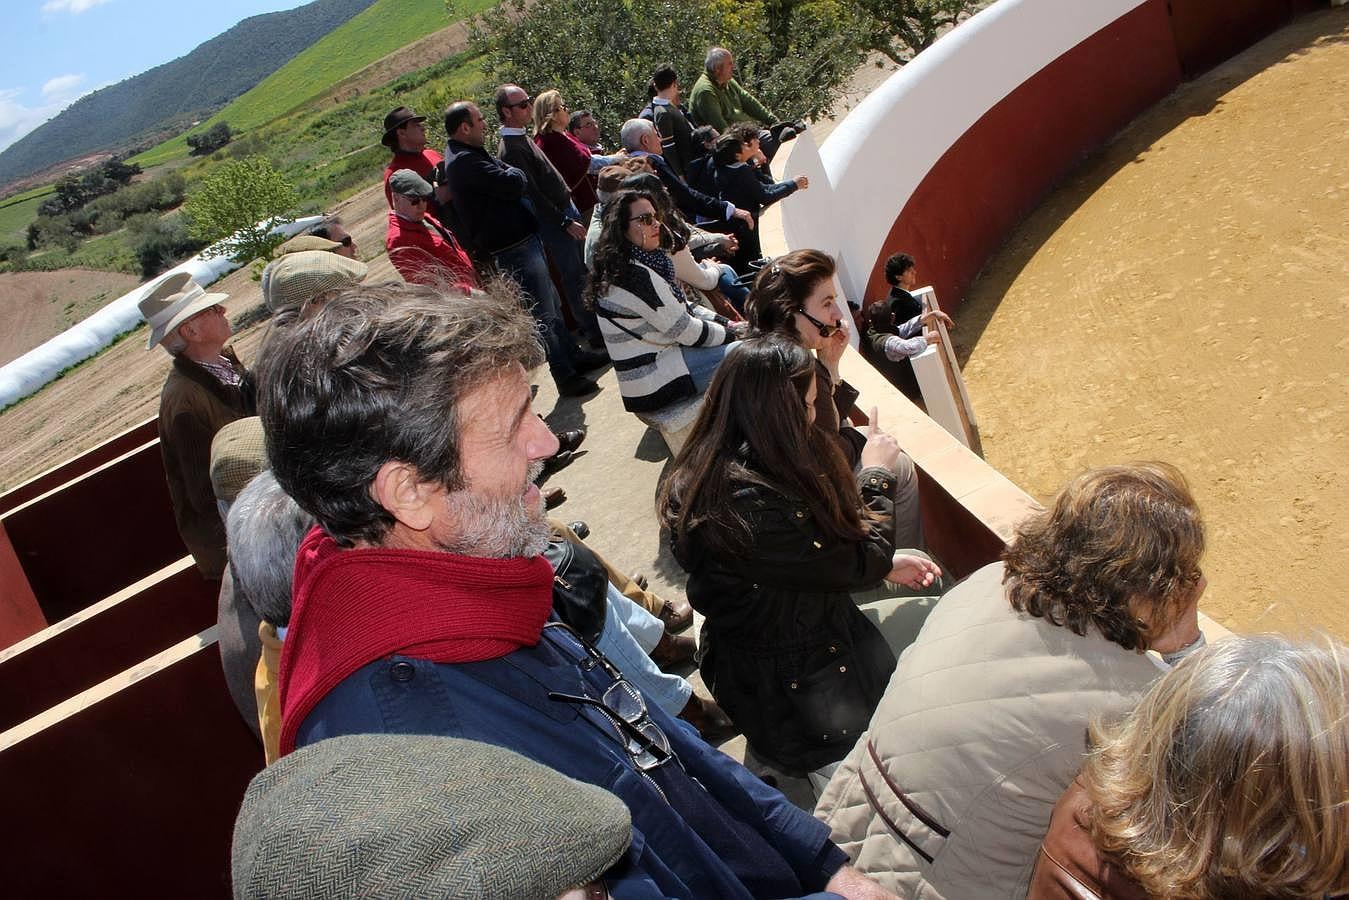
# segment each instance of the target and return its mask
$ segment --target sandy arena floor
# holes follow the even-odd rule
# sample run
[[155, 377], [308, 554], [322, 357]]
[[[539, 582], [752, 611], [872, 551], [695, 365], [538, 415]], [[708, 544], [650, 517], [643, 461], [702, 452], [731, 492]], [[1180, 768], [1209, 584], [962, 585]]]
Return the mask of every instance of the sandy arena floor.
[[1349, 505], [1342, 468], [1349, 453], [1349, 8], [1311, 14], [1173, 94], [1138, 120], [1046, 200], [989, 264], [962, 307], [957, 335], [988, 461], [1039, 499], [1048, 500], [1065, 480], [1084, 467], [1147, 458], [1171, 461], [1188, 475], [1209, 527], [1207, 613], [1237, 631], [1324, 629], [1349, 640]]

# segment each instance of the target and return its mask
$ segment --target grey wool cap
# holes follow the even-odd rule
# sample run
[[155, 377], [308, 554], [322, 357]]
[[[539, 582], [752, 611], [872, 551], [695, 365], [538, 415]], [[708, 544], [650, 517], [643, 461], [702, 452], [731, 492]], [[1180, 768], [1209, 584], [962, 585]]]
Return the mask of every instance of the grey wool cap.
[[232, 857], [234, 898], [386, 898], [457, 897], [548, 900], [596, 880], [624, 854], [631, 840], [631, 819], [625, 804], [603, 789], [576, 781], [504, 748], [456, 738], [403, 735], [355, 735], [329, 739], [293, 752], [258, 774], [248, 786], [234, 830]]
[[389, 179], [389, 186], [392, 193], [408, 196], [419, 197], [430, 197], [435, 190], [431, 184], [415, 172], [409, 169], [399, 169], [392, 174]]

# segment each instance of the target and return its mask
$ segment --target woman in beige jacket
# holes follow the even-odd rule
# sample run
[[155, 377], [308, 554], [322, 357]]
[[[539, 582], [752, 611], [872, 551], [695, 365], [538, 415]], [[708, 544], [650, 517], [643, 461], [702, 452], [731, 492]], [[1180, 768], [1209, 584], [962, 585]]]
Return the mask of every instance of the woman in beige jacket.
[[828, 785], [816, 811], [858, 868], [906, 898], [1024, 897], [1039, 845], [1056, 802], [1082, 766], [1088, 720], [1123, 717], [1166, 666], [1144, 650], [1172, 655], [1201, 644], [1196, 607], [1205, 583], [1198, 565], [1205, 541], [1199, 514], [1181, 474], [1163, 463], [1090, 470], [1066, 486], [1049, 511], [1023, 524], [1001, 562], [980, 569], [942, 598], [900, 661], [866, 733]]

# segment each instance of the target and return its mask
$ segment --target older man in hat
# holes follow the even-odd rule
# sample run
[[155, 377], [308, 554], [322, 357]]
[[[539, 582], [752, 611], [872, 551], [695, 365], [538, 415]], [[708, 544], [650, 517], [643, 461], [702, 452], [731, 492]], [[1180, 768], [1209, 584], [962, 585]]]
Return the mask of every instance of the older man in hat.
[[221, 302], [229, 298], [226, 294], [206, 292], [185, 273], [177, 273], [166, 278], [139, 301], [140, 310], [150, 327], [148, 350], [159, 345], [173, 357], [172, 368], [161, 393], [159, 428], [162, 458], [179, 533], [204, 577], [219, 581], [226, 563], [224, 526], [218, 511], [210, 478], [209, 461], [212, 439], [223, 426], [245, 415], [245, 403], [239, 386], [247, 370], [225, 345], [233, 333]]
[[400, 169], [390, 177], [388, 184], [393, 199], [386, 234], [386, 247], [390, 260], [406, 281], [421, 284], [443, 283], [468, 290], [478, 285], [478, 279], [468, 256], [454, 232], [429, 212], [433, 189], [430, 183], [410, 169]]
[[369, 272], [366, 264], [328, 251], [311, 249], [286, 253], [269, 263], [262, 272], [261, 288], [265, 305], [274, 314], [290, 308], [297, 308], [307, 303], [324, 298], [339, 290], [360, 283]]
[[552, 618], [554, 570], [542, 554], [550, 531], [533, 475], [559, 444], [532, 408], [529, 373], [545, 360], [535, 324], [510, 293], [456, 294], [413, 285], [384, 285], [346, 292], [294, 326], [272, 332], [261, 355], [260, 409], [276, 482], [319, 522], [301, 544], [294, 568], [293, 601], [280, 669], [281, 754], [346, 734], [417, 734], [467, 738], [500, 746], [616, 795], [631, 815], [634, 851], [603, 873], [613, 897], [798, 897], [823, 889], [848, 897], [892, 897], [852, 869], [824, 826], [645, 697], [598, 648]]
[[[410, 169], [429, 182], [436, 182], [435, 171], [444, 158], [442, 154], [427, 146], [425, 125], [426, 117], [419, 115], [410, 107], [400, 106], [388, 113], [384, 120], [384, 132], [381, 142], [394, 153], [385, 168], [383, 176], [386, 198], [391, 208], [394, 200], [389, 182], [394, 173], [402, 169]], [[440, 201], [433, 196], [431, 201], [439, 212]]]

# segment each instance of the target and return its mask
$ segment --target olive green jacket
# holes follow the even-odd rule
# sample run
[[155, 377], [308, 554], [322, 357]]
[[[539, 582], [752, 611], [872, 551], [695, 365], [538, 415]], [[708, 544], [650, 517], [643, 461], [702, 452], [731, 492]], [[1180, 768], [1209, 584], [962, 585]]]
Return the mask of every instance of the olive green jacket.
[[705, 72], [696, 81], [690, 95], [690, 112], [698, 124], [714, 126], [720, 133], [738, 122], [756, 122], [767, 126], [776, 120], [772, 113], [733, 78], [725, 87], [718, 87]]

